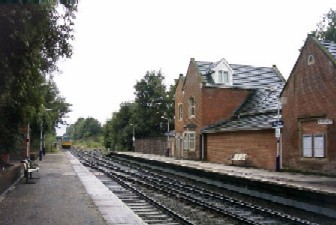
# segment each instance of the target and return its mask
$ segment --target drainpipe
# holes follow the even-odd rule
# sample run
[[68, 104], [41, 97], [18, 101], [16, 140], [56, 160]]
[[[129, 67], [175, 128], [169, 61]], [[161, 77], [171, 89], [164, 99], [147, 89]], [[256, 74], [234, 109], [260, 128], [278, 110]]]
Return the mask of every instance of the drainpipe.
[[[275, 128], [280, 130], [280, 134], [276, 137], [277, 139], [277, 143], [276, 160], [276, 166], [275, 171], [278, 172], [279, 172], [281, 168], [280, 167], [280, 142], [281, 132], [281, 128]], [[279, 123], [280, 119], [280, 99], [278, 99], [277, 110], [277, 120]]]
[[204, 158], [204, 135], [205, 134], [201, 133], [201, 159], [203, 162]]

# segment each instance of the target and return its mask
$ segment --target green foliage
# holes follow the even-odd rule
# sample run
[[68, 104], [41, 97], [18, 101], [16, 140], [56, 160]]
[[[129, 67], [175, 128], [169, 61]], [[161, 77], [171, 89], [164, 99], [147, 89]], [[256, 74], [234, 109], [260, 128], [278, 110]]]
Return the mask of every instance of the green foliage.
[[76, 140], [73, 144], [82, 148], [89, 149], [87, 148], [91, 149], [95, 149], [102, 148], [103, 146], [103, 142], [102, 137], [98, 139], [94, 139], [88, 138], [89, 139]]
[[136, 140], [137, 139], [162, 136], [167, 130], [167, 123], [170, 122], [170, 129], [173, 129], [174, 107], [174, 96], [176, 84], [170, 86], [169, 92], [166, 91], [166, 87], [163, 82], [164, 78], [160, 70], [159, 72], [151, 71], [153, 72], [147, 72], [143, 79], [137, 82], [135, 86], [135, 95], [136, 95], [134, 103], [122, 103], [118, 112], [114, 113], [112, 119], [108, 121], [103, 128], [104, 146], [113, 150], [119, 151], [126, 150], [131, 150], [133, 146], [133, 128]]
[[84, 140], [88, 139], [96, 141], [98, 141], [102, 133], [102, 127], [99, 121], [93, 118], [90, 117], [85, 119], [84, 118], [80, 118], [75, 122], [76, 123], [71, 125], [67, 128], [66, 135], [70, 137], [71, 139], [75, 141], [80, 140]]
[[316, 30], [311, 32], [311, 35], [315, 37], [320, 40], [325, 40], [332, 41], [336, 42], [336, 11], [332, 9], [330, 9], [329, 12], [324, 15], [322, 21], [320, 21], [317, 25], [317, 26]]
[[80, 118], [73, 124], [68, 127], [66, 131], [66, 135], [70, 137], [73, 141], [73, 144], [81, 147], [88, 148], [102, 148], [103, 144], [102, 129], [102, 127], [99, 121], [93, 118], [90, 117], [85, 119], [84, 118]]
[[56, 64], [60, 57], [70, 57], [72, 53], [71, 46], [69, 42], [73, 38], [72, 31], [73, 20], [76, 7], [72, 5], [68, 5], [64, 6], [63, 14], [58, 12], [55, 4], [45, 4], [41, 5], [33, 4], [4, 4], [0, 6], [0, 28], [1, 32], [0, 39], [0, 151], [12, 151], [18, 148], [23, 139], [23, 134], [19, 133], [19, 128], [26, 127], [28, 123], [31, 124], [32, 132], [32, 138], [38, 138], [41, 127], [43, 123], [45, 131], [54, 131], [54, 127], [58, 122], [62, 122], [62, 118], [69, 110], [70, 104], [66, 103], [64, 98], [59, 97], [58, 90], [52, 78], [47, 79], [47, 75], [58, 69]]
[[163, 126], [164, 119], [163, 118], [167, 109], [167, 103], [168, 105], [166, 90], [164, 83], [163, 85], [164, 77], [160, 70], [159, 72], [151, 71], [153, 72], [147, 72], [143, 79], [137, 82], [135, 86], [135, 101], [137, 109], [133, 119], [139, 130], [137, 133], [138, 136], [142, 138], [151, 137], [156, 137], [161, 135], [165, 132], [165, 128]]
[[[104, 142], [104, 146], [113, 150], [127, 150], [132, 148], [132, 137], [133, 125], [130, 120], [135, 112], [135, 103], [122, 103], [119, 112], [114, 113], [112, 119], [107, 122], [104, 127], [103, 132]], [[136, 131], [136, 127], [135, 128]]]

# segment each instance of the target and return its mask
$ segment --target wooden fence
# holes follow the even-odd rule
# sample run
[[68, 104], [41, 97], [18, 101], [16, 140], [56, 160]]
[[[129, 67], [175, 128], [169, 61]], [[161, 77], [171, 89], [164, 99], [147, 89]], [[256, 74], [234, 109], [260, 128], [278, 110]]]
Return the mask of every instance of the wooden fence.
[[167, 138], [163, 137], [159, 137], [157, 138], [143, 139], [139, 139], [135, 140], [135, 150], [136, 152], [140, 152], [146, 154], [165, 155], [165, 151], [167, 147]]

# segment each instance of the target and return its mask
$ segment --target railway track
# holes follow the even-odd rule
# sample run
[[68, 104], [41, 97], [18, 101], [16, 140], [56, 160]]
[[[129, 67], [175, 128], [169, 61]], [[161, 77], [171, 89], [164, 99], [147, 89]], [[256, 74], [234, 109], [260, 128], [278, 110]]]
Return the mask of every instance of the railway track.
[[[103, 173], [96, 172], [99, 171], [93, 168], [93, 172], [101, 181], [111, 191], [122, 201], [138, 215], [142, 218], [145, 223], [153, 225], [162, 225], [160, 224], [175, 225], [186, 224], [191, 225], [191, 223], [185, 218], [177, 214], [167, 213], [166, 210], [162, 209], [161, 205], [155, 202], [156, 201], [140, 192], [135, 188], [125, 182], [120, 181], [118, 178], [110, 179], [110, 177]], [[93, 167], [88, 163], [84, 163], [88, 166]]]
[[[160, 224], [222, 224], [225, 219], [225, 224], [252, 224], [258, 225], [269, 224], [289, 225], [312, 224], [317, 224], [302, 219], [256, 205], [248, 203], [217, 193], [207, 190], [203, 188], [180, 181], [150, 170], [148, 168], [144, 169], [125, 160], [115, 159], [103, 156], [96, 152], [84, 152], [76, 151], [75, 153], [80, 159], [82, 163], [96, 170], [100, 171], [124, 188], [122, 192], [127, 194], [119, 197], [126, 203], [138, 198], [150, 204], [143, 208], [137, 207], [142, 211], [138, 216], [147, 218], [151, 214], [157, 216], [156, 219], [151, 218], [149, 221], [153, 222], [161, 216]], [[204, 215], [200, 218], [194, 217], [187, 217], [175, 212], [179, 207], [182, 212], [186, 210], [189, 216], [193, 211], [195, 214]], [[170, 206], [166, 206], [167, 201], [171, 200], [182, 207]], [[160, 212], [148, 211], [144, 208], [154, 206]], [[207, 222], [201, 221], [205, 217], [211, 218]], [[123, 196], [132, 196], [132, 198], [126, 198]], [[132, 208], [137, 214], [137, 208]], [[156, 200], [162, 198], [161, 202]], [[118, 195], [118, 191], [114, 194]]]

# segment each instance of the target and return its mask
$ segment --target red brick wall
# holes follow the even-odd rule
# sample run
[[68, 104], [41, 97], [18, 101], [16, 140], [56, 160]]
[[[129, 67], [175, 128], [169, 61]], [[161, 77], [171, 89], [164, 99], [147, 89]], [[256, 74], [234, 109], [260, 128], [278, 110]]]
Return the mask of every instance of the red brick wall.
[[248, 96], [250, 92], [249, 90], [245, 90], [232, 88], [219, 88], [203, 87], [203, 107], [204, 111], [202, 121], [204, 126], [212, 124], [220, 120], [225, 119], [231, 117], [233, 113], [245, 100]]
[[1, 194], [17, 180], [20, 176], [20, 167], [21, 169], [20, 165], [14, 165], [5, 170], [1, 171], [0, 176], [0, 194]]
[[[194, 159], [199, 159], [199, 134], [202, 127], [202, 77], [198, 74], [197, 67], [193, 59], [191, 59], [185, 79], [180, 79], [176, 90], [175, 99], [175, 129], [176, 133], [181, 134], [187, 129], [183, 128], [188, 124], [195, 124], [197, 129], [193, 129], [196, 133], [196, 142], [195, 151], [184, 152], [183, 155], [185, 158]], [[190, 97], [194, 97], [196, 104], [195, 112], [196, 118], [189, 118], [189, 106], [188, 101]], [[181, 102], [183, 105], [183, 120], [179, 120], [178, 111], [178, 106]]]
[[242, 131], [221, 133], [211, 134], [207, 134], [207, 160], [210, 162], [222, 163], [227, 164], [231, 164], [232, 161], [230, 159], [234, 153], [244, 153], [248, 154], [248, 158], [247, 165], [252, 166], [257, 168], [261, 168], [273, 170], [275, 169], [276, 145], [276, 140], [274, 130], [270, 130], [252, 131]]
[[[281, 97], [287, 97], [287, 102], [282, 108], [284, 122], [283, 135], [283, 164], [285, 168], [300, 169], [305, 170], [336, 171], [336, 106], [335, 102], [336, 96], [336, 71], [335, 66], [330, 60], [328, 56], [324, 53], [313, 39], [308, 38], [296, 63], [284, 90]], [[326, 158], [320, 159], [315, 159], [307, 160], [302, 158], [301, 140], [301, 136], [299, 124], [299, 120], [314, 118], [326, 118], [333, 119], [334, 124], [327, 125], [326, 150]], [[313, 55], [315, 60], [315, 64], [307, 65], [309, 55]]]
[[183, 91], [184, 77], [180, 75], [180, 77], [176, 88], [175, 97], [175, 132], [180, 134], [183, 132], [183, 128], [184, 124], [182, 119], [181, 121], [179, 118], [179, 104], [183, 103], [183, 107], [185, 107], [183, 97]]
[[[196, 144], [195, 151], [186, 151], [182, 154], [185, 158], [196, 159], [200, 159], [200, 130], [205, 126], [222, 119], [229, 118], [233, 113], [243, 102], [249, 94], [249, 90], [244, 90], [232, 88], [216, 88], [204, 87], [202, 84], [202, 76], [198, 73], [197, 66], [192, 58], [191, 58], [186, 77], [181, 77], [177, 86], [175, 96], [175, 130], [178, 135], [188, 130], [184, 127], [189, 124], [195, 124], [196, 128], [191, 130], [196, 131]], [[190, 97], [194, 97], [196, 104], [196, 114], [195, 118], [189, 118], [189, 107], [188, 101]], [[179, 120], [179, 104], [183, 103], [183, 120]]]
[[[198, 73], [197, 66], [192, 58], [185, 78], [181, 77], [177, 86], [175, 97], [175, 130], [177, 134], [181, 134], [188, 129], [184, 127], [189, 124], [195, 124], [197, 129], [193, 129], [196, 133], [196, 142], [195, 151], [187, 151], [183, 152], [183, 157], [191, 159], [200, 159], [200, 131], [204, 126], [212, 124], [223, 119], [229, 118], [238, 107], [242, 104], [249, 94], [249, 90], [245, 90], [234, 88], [222, 88], [204, 87], [202, 84], [202, 76]], [[196, 114], [195, 118], [190, 118], [188, 109], [189, 107], [188, 101], [190, 97], [194, 97], [196, 104]], [[183, 120], [179, 120], [179, 104], [183, 103]], [[181, 155], [179, 151], [177, 155]]]

